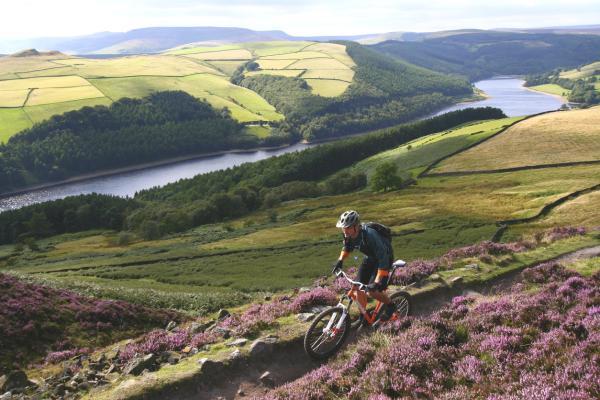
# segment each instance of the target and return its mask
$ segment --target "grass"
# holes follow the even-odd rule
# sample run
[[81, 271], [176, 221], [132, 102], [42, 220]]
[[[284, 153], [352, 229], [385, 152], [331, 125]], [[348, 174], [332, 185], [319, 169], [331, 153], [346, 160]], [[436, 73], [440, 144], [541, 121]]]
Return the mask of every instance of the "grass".
[[586, 78], [594, 75], [594, 71], [600, 70], [600, 61], [583, 66], [579, 68], [561, 72], [559, 75], [562, 78], [572, 79], [574, 80], [582, 78]]
[[245, 63], [245, 61], [211, 61], [206, 64], [212, 65], [211, 66], [229, 76], [231, 76], [241, 65]]
[[33, 125], [32, 124], [26, 113], [21, 108], [11, 109], [4, 109], [0, 108], [0, 143], [4, 143], [12, 136], [16, 133]]
[[29, 89], [23, 89], [19, 90], [0, 90], [0, 108], [9, 107], [19, 107], [23, 106], [29, 92]]
[[54, 68], [61, 65], [56, 64], [55, 59], [65, 59], [69, 56], [57, 56], [53, 57], [41, 56], [36, 57], [0, 57], [0, 75], [9, 74], [17, 74], [25, 72], [36, 71]]
[[264, 59], [262, 58], [257, 60], [257, 62], [261, 69], [266, 70], [276, 70], [285, 69], [293, 63], [296, 61], [287, 59], [280, 60]]
[[311, 89], [314, 94], [326, 97], [334, 97], [339, 96], [344, 93], [350, 83], [344, 81], [323, 79], [305, 79], [311, 88]]
[[351, 82], [354, 76], [354, 71], [349, 69], [330, 69], [326, 70], [315, 69], [311, 70], [308, 70], [301, 76], [305, 79], [315, 78], [324, 79], [334, 79], [346, 81]]
[[95, 87], [90, 85], [85, 86], [56, 88], [49, 88], [33, 89], [27, 101], [26, 106], [32, 106], [48, 104], [53, 104], [87, 99], [100, 98], [105, 98], [104, 94]]
[[596, 257], [585, 260], [582, 260], [569, 265], [568, 268], [588, 277], [592, 275], [600, 269], [600, 257]]
[[244, 74], [247, 76], [252, 76], [265, 74], [270, 75], [272, 75], [290, 77], [296, 77], [303, 73], [305, 70], [282, 69], [278, 70], [272, 69], [271, 70], [267, 70], [251, 71]]
[[358, 163], [353, 169], [363, 171], [370, 177], [378, 164], [385, 162], [394, 162], [398, 167], [400, 174], [405, 178], [415, 176], [426, 166], [440, 158], [478, 142], [496, 133], [505, 127], [523, 118], [521, 116], [503, 119], [471, 123], [442, 132], [432, 134], [415, 140], [388, 151], [383, 152]]
[[210, 61], [211, 60], [248, 60], [252, 58], [252, 53], [245, 49], [230, 49], [232, 50], [211, 51], [196, 53], [187, 54], [188, 57], [196, 58], [197, 59]]
[[247, 125], [245, 128], [246, 133], [256, 136], [260, 138], [264, 138], [268, 137], [271, 133], [271, 129], [269, 126], [255, 125]]
[[23, 110], [33, 122], [40, 122], [49, 118], [54, 115], [63, 113], [69, 111], [76, 110], [86, 106], [104, 105], [106, 106], [110, 105], [111, 101], [104, 97], [100, 97], [96, 98], [48, 104], [24, 107]]
[[544, 84], [542, 85], [532, 86], [528, 88], [530, 89], [559, 96], [566, 98], [570, 95], [570, 90], [562, 87], [556, 84]]
[[0, 81], [0, 90], [24, 90], [34, 88], [64, 88], [91, 85], [88, 81], [79, 76], [71, 75], [72, 76], [50, 77], [41, 77], [4, 81]]
[[439, 167], [435, 168], [433, 172], [447, 172], [509, 168], [536, 165], [585, 161], [600, 160], [600, 106], [588, 109], [557, 112], [543, 115], [526, 120], [512, 127], [505, 132], [482, 144], [455, 156], [443, 162]]
[[198, 98], [204, 98], [216, 108], [228, 107], [234, 118], [242, 122], [264, 120], [278, 120], [283, 118], [270, 104], [259, 95], [251, 90], [234, 85], [227, 80], [223, 78], [209, 74], [199, 74], [185, 77], [140, 77], [97, 79], [91, 79], [92, 83], [111, 99], [116, 99], [127, 96], [141, 98], [155, 91], [168, 90], [182, 90]]
[[170, 55], [153, 55], [149, 56], [141, 55], [139, 56], [124, 57], [109, 59], [96, 59], [74, 58], [56, 61], [58, 63], [73, 67], [78, 75], [86, 78], [105, 77], [142, 76], [184, 76], [199, 73], [211, 73], [220, 75], [220, 72], [189, 58]]
[[307, 50], [298, 52], [281, 54], [269, 56], [266, 56], [261, 59], [265, 60], [297, 60], [309, 58], [330, 58], [327, 54], [320, 52]]
[[331, 58], [316, 58], [312, 59], [305, 59], [299, 60], [292, 64], [289, 68], [302, 69], [308, 69], [306, 70], [314, 69], [318, 69], [322, 70], [327, 69], [334, 69], [332, 70], [344, 69], [346, 66], [338, 60]]

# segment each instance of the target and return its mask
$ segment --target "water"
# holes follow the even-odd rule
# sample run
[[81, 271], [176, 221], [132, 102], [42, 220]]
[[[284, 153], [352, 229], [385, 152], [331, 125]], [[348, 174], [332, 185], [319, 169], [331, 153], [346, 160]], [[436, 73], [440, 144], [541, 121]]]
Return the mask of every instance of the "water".
[[546, 111], [558, 110], [564, 102], [560, 97], [533, 91], [528, 89], [523, 86], [524, 80], [512, 77], [495, 77], [497, 78], [476, 82], [475, 86], [486, 93], [489, 97], [483, 101], [462, 103], [451, 106], [435, 114], [439, 115], [446, 112], [464, 109], [470, 107], [484, 107], [488, 106], [502, 109], [506, 115], [510, 117], [534, 114]]
[[[73, 195], [95, 193], [111, 194], [124, 197], [133, 195], [140, 190], [156, 186], [160, 186], [199, 174], [235, 166], [247, 162], [252, 162], [290, 152], [302, 150], [310, 146], [305, 144], [297, 144], [286, 148], [270, 151], [260, 151], [240, 153], [233, 153], [178, 162], [131, 172], [122, 173], [65, 184], [0, 199], [0, 212], [10, 209], [14, 209], [35, 203], [57, 199]], [[522, 87], [523, 80], [511, 77], [500, 77], [481, 81], [474, 83], [490, 97], [481, 101], [457, 104], [440, 111], [436, 115], [451, 111], [472, 107], [487, 106], [497, 107], [501, 109], [509, 116], [525, 115], [558, 109], [564, 103], [557, 97], [531, 91]]]

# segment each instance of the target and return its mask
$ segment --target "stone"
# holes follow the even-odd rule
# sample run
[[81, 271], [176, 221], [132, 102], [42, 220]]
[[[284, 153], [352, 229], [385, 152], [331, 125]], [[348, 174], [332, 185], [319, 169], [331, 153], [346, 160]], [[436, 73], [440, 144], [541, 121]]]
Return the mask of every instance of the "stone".
[[4, 393], [11, 390], [19, 388], [23, 388], [31, 385], [24, 371], [18, 370], [14, 370], [5, 375], [0, 378], [0, 393]]
[[250, 356], [254, 358], [260, 358], [265, 357], [271, 354], [273, 350], [273, 343], [268, 342], [264, 340], [258, 339], [251, 344], [250, 350]]
[[454, 285], [459, 284], [463, 282], [463, 277], [461, 276], [455, 276], [457, 277], [453, 277], [450, 281], [451, 284]]
[[61, 396], [65, 394], [66, 390], [66, 386], [64, 383], [60, 383], [55, 387], [54, 392], [57, 395]]
[[307, 287], [301, 287], [300, 289], [299, 287], [298, 293], [303, 293], [311, 291], [311, 288]]
[[302, 322], [307, 322], [312, 320], [313, 318], [314, 320], [315, 314], [313, 313], [301, 313], [297, 314], [297, 319]]
[[200, 365], [200, 370], [203, 374], [207, 374], [211, 375], [216, 373], [220, 371], [223, 366], [223, 363], [219, 361], [212, 360], [207, 358], [203, 358], [198, 361]]
[[187, 346], [183, 348], [182, 353], [187, 354], [188, 354], [192, 351], [192, 347], [191, 346]]
[[243, 389], [240, 389], [237, 391], [237, 395], [242, 397], [246, 395], [245, 391]]
[[171, 331], [177, 327], [177, 323], [174, 321], [170, 321], [167, 325], [165, 329], [165, 330], [170, 331]]
[[222, 320], [230, 316], [231, 315], [229, 311], [225, 309], [221, 309], [218, 311], [217, 318], [218, 320]]
[[227, 346], [231, 347], [236, 346], [238, 347], [243, 346], [248, 342], [248, 340], [244, 338], [239, 338], [227, 344]]
[[223, 336], [224, 339], [227, 339], [231, 337], [231, 330], [221, 327], [217, 326], [215, 328], [214, 326], [213, 332], [214, 332]]
[[212, 320], [210, 323], [211, 324], [207, 323], [202, 324], [197, 322], [192, 322], [190, 325], [189, 329], [191, 334], [195, 334], [199, 333], [204, 332], [204, 330], [213, 324]]
[[329, 308], [328, 306], [314, 306], [308, 311], [316, 315], [321, 313], [323, 311]]
[[267, 301], [273, 300], [272, 299], [272, 297], [270, 296], [264, 296], [264, 300]]
[[465, 270], [474, 270], [479, 271], [480, 269], [479, 265], [476, 263], [472, 263], [474, 264], [469, 264], [464, 267]]
[[0, 400], [8, 400], [12, 399], [12, 394], [10, 391], [5, 393], [1, 395], [0, 396]]
[[431, 281], [437, 281], [441, 280], [441, 276], [438, 274], [433, 274], [428, 277], [428, 279]]
[[123, 372], [126, 375], [130, 374], [135, 375], [139, 375], [146, 369], [153, 369], [156, 359], [156, 354], [149, 354], [143, 357], [136, 357], [129, 362], [125, 367]]
[[271, 388], [275, 386], [275, 382], [270, 372], [268, 371], [266, 371], [260, 376], [259, 381], [265, 386]]
[[114, 372], [118, 371], [118, 367], [114, 364], [110, 364], [110, 365], [106, 372], [106, 375], [110, 374]]
[[236, 349], [230, 354], [229, 358], [232, 360], [236, 360], [242, 357], [242, 354], [240, 350], [238, 349]]

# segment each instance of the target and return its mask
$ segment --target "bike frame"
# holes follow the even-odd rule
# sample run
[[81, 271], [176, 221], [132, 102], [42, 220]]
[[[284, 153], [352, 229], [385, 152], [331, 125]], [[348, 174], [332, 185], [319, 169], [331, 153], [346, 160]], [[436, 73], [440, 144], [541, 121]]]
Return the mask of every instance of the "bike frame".
[[[337, 306], [343, 309], [343, 314], [336, 325], [335, 329], [340, 329], [348, 315], [351, 305], [356, 302], [358, 308], [368, 325], [373, 325], [377, 320], [378, 313], [383, 305], [378, 299], [374, 309], [370, 314], [367, 309], [368, 298], [367, 296], [366, 285], [360, 282], [350, 279], [346, 273], [340, 270], [336, 275], [344, 278], [352, 284], [352, 288], [341, 298]], [[333, 317], [325, 329], [329, 330], [332, 329], [333, 321]], [[398, 318], [395, 312], [389, 320], [390, 321], [396, 320]], [[390, 274], [390, 278], [394, 274], [396, 267], [394, 267]], [[344, 304], [344, 299], [348, 299], [348, 305]], [[387, 292], [387, 287], [386, 289], [381, 292]]]

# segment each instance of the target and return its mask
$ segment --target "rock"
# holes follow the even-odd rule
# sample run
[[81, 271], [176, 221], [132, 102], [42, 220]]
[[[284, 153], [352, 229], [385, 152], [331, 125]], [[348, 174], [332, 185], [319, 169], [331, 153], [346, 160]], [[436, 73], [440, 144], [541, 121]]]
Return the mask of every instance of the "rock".
[[118, 366], [114, 364], [110, 364], [110, 365], [106, 372], [106, 375], [110, 374], [114, 372], [118, 371]]
[[279, 336], [278, 336], [274, 334], [269, 334], [263, 339], [266, 341], [270, 343], [275, 343], [279, 341]]
[[190, 346], [186, 346], [181, 352], [185, 354], [189, 354], [192, 350], [192, 347]]
[[240, 350], [238, 349], [236, 349], [230, 354], [229, 358], [232, 360], [236, 360], [242, 357], [242, 354]]
[[307, 322], [312, 320], [315, 316], [315, 314], [311, 313], [300, 313], [298, 314], [297, 315], [297, 319], [302, 322]]
[[270, 372], [268, 371], [266, 371], [260, 376], [259, 381], [265, 386], [271, 388], [275, 386], [275, 382]]
[[90, 388], [90, 384], [86, 381], [87, 382], [82, 382], [79, 384], [78, 385], [78, 389], [81, 390], [88, 390]]
[[264, 296], [264, 300], [267, 301], [273, 300], [272, 299], [272, 297], [270, 296]]
[[156, 354], [149, 354], [143, 357], [136, 357], [127, 364], [123, 370], [124, 374], [140, 375], [144, 369], [153, 369], [156, 359]]
[[254, 358], [262, 358], [267, 356], [271, 354], [273, 350], [274, 344], [267, 341], [259, 339], [256, 339], [252, 344], [250, 348], [250, 356]]
[[0, 400], [8, 400], [12, 399], [12, 394], [10, 391], [5, 393], [1, 395], [0, 396]]
[[165, 330], [170, 331], [171, 331], [177, 327], [177, 323], [174, 321], [170, 321], [167, 325], [165, 329]]
[[469, 264], [464, 267], [465, 270], [474, 270], [479, 271], [480, 269], [479, 265], [476, 263], [472, 263], [474, 264]]
[[438, 274], [433, 274], [428, 277], [428, 279], [431, 281], [437, 281], [441, 280], [441, 276]]
[[239, 346], [244, 346], [248, 341], [247, 339], [243, 338], [239, 338], [227, 344], [227, 346], [231, 347], [236, 346], [241, 347]]
[[201, 324], [202, 323], [195, 322], [191, 323], [189, 329], [191, 334], [195, 334], [203, 332], [208, 328], [214, 324], [214, 321], [209, 321], [209, 322]]
[[212, 360], [207, 358], [203, 358], [198, 361], [200, 365], [200, 370], [203, 374], [207, 374], [211, 375], [216, 373], [220, 371], [223, 366], [223, 363], [219, 361]]
[[307, 287], [301, 287], [300, 289], [299, 287], [298, 293], [303, 293], [311, 291], [311, 288]]
[[237, 395], [242, 397], [245, 396], [246, 393], [245, 393], [243, 389], [239, 389], [237, 392]]
[[56, 395], [61, 396], [65, 394], [66, 390], [66, 385], [63, 383], [61, 383], [55, 387], [54, 392]]
[[453, 277], [450, 281], [451, 284], [454, 285], [459, 284], [463, 282], [463, 277], [461, 276], [455, 276], [457, 277]]
[[118, 359], [118, 358], [120, 354], [120, 349], [117, 347], [105, 353], [105, 355], [106, 361], [111, 362], [113, 362]]
[[216, 325], [212, 331], [223, 336], [224, 339], [227, 339], [231, 337], [231, 330], [221, 327], [217, 326]]
[[329, 308], [328, 306], [313, 306], [309, 311], [309, 312], [314, 314], [317, 315], [321, 313], [323, 311]]
[[218, 312], [217, 316], [217, 320], [222, 320], [230, 316], [231, 315], [229, 311], [225, 309], [220, 309]]
[[19, 370], [15, 370], [10, 372], [6, 375], [0, 377], [0, 393], [4, 393], [18, 388], [24, 388], [31, 385], [33, 383], [30, 383], [25, 372]]

